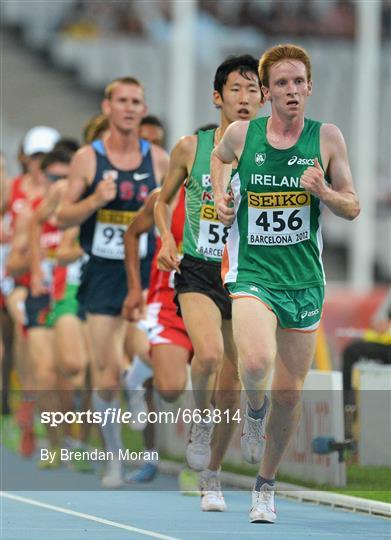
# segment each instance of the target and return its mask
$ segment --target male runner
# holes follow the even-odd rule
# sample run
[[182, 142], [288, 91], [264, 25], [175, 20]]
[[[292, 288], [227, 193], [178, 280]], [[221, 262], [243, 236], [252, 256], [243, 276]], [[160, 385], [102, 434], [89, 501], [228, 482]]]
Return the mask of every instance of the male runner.
[[[158, 237], [155, 255], [151, 270], [151, 281], [147, 299], [148, 311], [148, 317], [154, 320], [155, 324], [151, 329], [149, 337], [154, 378], [154, 386], [166, 401], [175, 401], [185, 388], [187, 376], [187, 366], [192, 351], [192, 347], [181, 318], [177, 316], [174, 302], [173, 273], [158, 270], [157, 261], [161, 243]], [[153, 208], [159, 193], [155, 192], [149, 196], [145, 206], [130, 226], [126, 234], [126, 264], [128, 276], [128, 285], [129, 291], [123, 306], [123, 315], [130, 320], [139, 320], [142, 316], [143, 305], [142, 286], [139, 268], [138, 246], [140, 236], [154, 225]], [[184, 193], [182, 189], [173, 210], [173, 217], [171, 231], [179, 252], [181, 248], [184, 218]]]
[[[128, 405], [128, 410], [132, 412], [134, 418], [141, 412], [154, 411], [153, 398], [153, 386], [152, 379], [153, 373], [150, 367], [150, 347], [148, 339], [148, 333], [149, 321], [145, 320], [146, 312], [146, 307], [143, 316], [139, 322], [128, 325], [125, 346], [125, 351], [132, 364], [127, 366], [122, 376], [122, 380]], [[136, 256], [136, 261], [129, 260], [125, 238], [125, 265], [127, 269], [129, 263], [135, 263], [140, 272], [143, 300], [145, 305], [150, 284], [151, 267], [156, 245], [155, 230], [152, 222], [151, 226], [142, 233], [137, 242], [138, 246]], [[141, 122], [139, 132], [141, 138], [164, 148], [165, 134], [164, 128], [158, 117], [151, 115], [146, 115]], [[157, 464], [153, 461], [146, 461], [138, 468], [126, 476], [127, 482], [148, 482], [153, 480], [158, 471]], [[132, 423], [132, 429], [143, 430], [144, 447], [152, 452], [156, 450], [155, 426], [151, 423]], [[152, 196], [152, 193], [146, 200], [144, 206], [138, 214], [143, 213], [145, 207]], [[153, 205], [151, 211], [153, 215]]]
[[[139, 138], [139, 125], [146, 112], [143, 86], [131, 76], [115, 80], [106, 87], [105, 98], [102, 103], [102, 110], [109, 120], [109, 131], [104, 140], [95, 141], [79, 150], [72, 161], [69, 187], [59, 212], [59, 218], [64, 228], [81, 224], [81, 246], [90, 257], [83, 274], [79, 294], [87, 313], [87, 321], [92, 343], [93, 362], [98, 369], [95, 384], [94, 409], [103, 413], [108, 407], [119, 408], [118, 392], [123, 356], [123, 346], [126, 324], [120, 316], [123, 301], [127, 293], [123, 239], [124, 232], [150, 191], [155, 188], [166, 171], [168, 159], [166, 153], [162, 149]], [[107, 449], [117, 455], [121, 446], [121, 425], [116, 423], [103, 426], [102, 431]], [[119, 460], [109, 461], [102, 483], [104, 487], [115, 488], [123, 485], [122, 465]]]
[[[56, 250], [60, 242], [62, 233], [57, 227], [53, 213], [64, 192], [71, 157], [70, 153], [63, 150], [53, 150], [42, 158], [40, 166], [48, 186], [46, 195], [34, 210], [32, 218], [28, 224], [28, 252], [30, 267], [30, 287], [25, 303], [29, 353], [32, 366], [34, 371], [35, 387], [37, 391], [37, 402], [40, 410], [63, 410], [63, 405], [58, 390], [64, 389], [58, 367], [54, 342], [55, 336], [53, 330], [54, 318], [53, 309], [53, 295], [54, 277], [56, 262]], [[61, 440], [61, 430], [50, 428], [47, 431], [52, 448], [59, 448]], [[39, 462], [39, 466], [45, 468], [51, 465], [55, 467], [60, 465], [59, 453], [55, 453], [58, 458], [51, 463], [47, 461]]]
[[14, 276], [14, 281], [10, 276], [3, 281], [2, 285], [7, 285], [5, 292], [7, 308], [15, 324], [15, 360], [19, 378], [22, 388], [22, 398], [17, 414], [17, 419], [22, 431], [20, 450], [23, 456], [30, 456], [34, 451], [35, 445], [33, 427], [34, 397], [32, 391], [34, 384], [34, 374], [29, 357], [27, 338], [24, 326], [25, 321], [24, 304], [30, 282], [28, 254], [28, 230], [33, 208], [37, 207], [45, 194], [50, 184], [40, 168], [43, 155], [51, 150], [60, 138], [59, 132], [53, 128], [46, 126], [35, 126], [27, 132], [20, 147], [19, 158], [23, 173], [10, 182], [10, 189], [0, 190], [3, 197], [1, 209], [6, 211], [10, 218], [11, 245], [6, 261], [8, 274]]
[[[187, 367], [192, 355], [192, 345], [184, 327], [183, 320], [176, 314], [176, 307], [174, 303], [173, 272], [166, 272], [158, 269], [157, 262], [161, 241], [157, 238], [156, 249], [151, 268], [151, 275], [147, 299], [147, 308], [145, 312], [142, 284], [142, 276], [140, 272], [139, 245], [139, 238], [154, 225], [153, 207], [158, 195], [157, 190], [149, 195], [145, 205], [128, 229], [125, 236], [126, 254], [126, 266], [128, 277], [128, 287], [129, 291], [123, 306], [123, 314], [129, 321], [137, 321], [145, 317], [144, 325], [147, 329], [150, 349], [149, 354], [153, 377], [153, 386], [166, 402], [175, 402], [185, 389], [187, 380]], [[182, 243], [184, 216], [184, 191], [181, 190], [173, 211], [173, 220], [171, 229], [179, 250]], [[158, 466], [154, 463], [147, 463], [130, 477], [130, 480], [145, 479], [148, 472], [156, 474]], [[146, 445], [154, 444], [148, 450], [155, 450], [154, 439], [151, 432], [145, 440]], [[149, 406], [154, 410], [152, 395]], [[147, 430], [154, 431], [154, 425], [148, 426]]]
[[[56, 210], [67, 187], [67, 175], [71, 158], [70, 153], [60, 149], [55, 149], [43, 158], [41, 167], [52, 184], [41, 204], [34, 213], [30, 226], [30, 244], [31, 292], [34, 297], [46, 299], [50, 310], [45, 320], [45, 327], [54, 328], [52, 348], [49, 355], [49, 345], [43, 358], [49, 360], [47, 367], [41, 360], [42, 370], [46, 373], [53, 372], [59, 389], [69, 391], [62, 393], [63, 399], [62, 408], [72, 408], [75, 403], [73, 391], [77, 397], [84, 387], [87, 364], [87, 350], [80, 320], [78, 316], [79, 306], [76, 298], [82, 260], [81, 257], [66, 266], [59, 266], [57, 258], [57, 247], [50, 260], [46, 261], [47, 255], [42, 248], [42, 239], [46, 224], [52, 220]], [[72, 234], [74, 238], [78, 236], [78, 226], [67, 230], [67, 234]], [[52, 268], [49, 278], [45, 275], [48, 266]], [[43, 339], [48, 340], [44, 333]], [[53, 390], [51, 387], [44, 390]]]
[[[169, 171], [155, 207], [155, 220], [161, 236], [162, 246], [159, 256], [159, 265], [162, 270], [170, 271], [176, 268], [175, 287], [182, 316], [189, 336], [193, 345], [195, 357], [191, 366], [191, 378], [196, 408], [203, 412], [203, 420], [192, 425], [187, 453], [187, 461], [192, 468], [203, 472], [201, 478], [202, 497], [200, 506], [204, 510], [226, 510], [225, 502], [220, 489], [219, 470], [223, 457], [236, 424], [234, 420], [223, 421], [215, 425], [211, 456], [210, 443], [213, 413], [210, 409], [213, 390], [217, 388], [215, 407], [222, 411], [233, 411], [238, 405], [238, 391], [240, 387], [237, 371], [237, 353], [233, 342], [231, 320], [231, 302], [222, 284], [220, 274], [221, 257], [229, 229], [218, 223], [210, 183], [210, 156], [214, 146], [218, 142], [230, 123], [238, 119], [248, 120], [255, 117], [261, 105], [262, 98], [257, 70], [257, 61], [249, 55], [228, 58], [217, 69], [214, 82], [213, 102], [220, 110], [220, 125], [216, 130], [201, 131], [196, 135], [183, 137], [177, 144], [171, 154]], [[183, 242], [183, 260], [179, 259], [177, 247], [170, 229], [170, 203], [184, 181], [186, 189], [186, 209]], [[216, 386], [214, 381], [219, 372], [219, 379]]]
[[142, 120], [140, 126], [140, 137], [153, 143], [164, 148], [165, 144], [165, 130], [163, 125], [161, 121], [157, 116], [151, 115], [146, 115]]
[[[274, 503], [274, 480], [277, 470], [300, 416], [300, 394], [315, 351], [316, 332], [321, 318], [325, 284], [321, 253], [320, 212], [324, 204], [336, 215], [352, 221], [359, 213], [359, 203], [353, 185], [345, 143], [342, 134], [336, 126], [304, 118], [305, 103], [312, 90], [310, 59], [305, 50], [293, 45], [280, 45], [267, 50], [259, 61], [259, 73], [265, 98], [271, 102], [272, 116], [246, 122], [236, 122], [229, 128], [212, 155], [212, 182], [218, 216], [224, 225], [231, 226], [223, 262], [224, 281], [233, 299], [233, 328], [240, 361], [240, 376], [248, 398], [247, 414], [242, 437], [242, 446], [255, 460], [261, 456], [264, 439], [266, 406], [264, 400], [268, 375], [274, 361], [274, 375], [272, 385], [272, 405], [266, 428], [266, 449], [253, 492], [250, 522], [274, 522], [276, 518]], [[225, 167], [236, 160], [239, 164], [230, 184], [233, 194], [226, 194], [230, 179]]]

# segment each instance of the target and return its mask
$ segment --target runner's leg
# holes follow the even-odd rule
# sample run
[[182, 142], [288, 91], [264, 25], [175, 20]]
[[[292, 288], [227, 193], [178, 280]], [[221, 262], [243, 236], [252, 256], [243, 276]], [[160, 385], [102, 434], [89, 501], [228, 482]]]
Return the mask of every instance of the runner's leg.
[[182, 315], [186, 328], [194, 349], [194, 356], [191, 366], [191, 377], [195, 406], [202, 411], [210, 409], [210, 405], [215, 382], [216, 374], [222, 363], [224, 348], [223, 337], [221, 331], [221, 325], [222, 321], [220, 311], [214, 302], [208, 296], [198, 293], [180, 293], [179, 298]]
[[292, 435], [296, 429], [300, 418], [301, 406], [301, 393], [305, 379], [314, 357], [316, 342], [316, 332], [297, 332], [278, 329], [277, 335], [278, 345], [278, 351], [272, 385], [271, 408], [266, 428], [267, 435], [265, 452], [260, 469], [260, 475], [264, 478], [273, 479]]

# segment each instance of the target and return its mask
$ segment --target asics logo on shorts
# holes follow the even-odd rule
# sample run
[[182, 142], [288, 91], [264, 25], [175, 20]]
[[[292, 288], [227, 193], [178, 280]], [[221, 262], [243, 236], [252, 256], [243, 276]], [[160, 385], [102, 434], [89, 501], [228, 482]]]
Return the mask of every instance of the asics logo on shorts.
[[300, 317], [303, 319], [307, 317], [311, 317], [319, 314], [319, 309], [316, 309], [312, 311], [305, 311], [301, 313]]
[[302, 158], [298, 158], [298, 156], [292, 156], [287, 163], [290, 167], [291, 166], [295, 164], [300, 165], [306, 165], [313, 166], [314, 164], [314, 159]]
[[139, 181], [147, 179], [150, 175], [150, 173], [135, 173], [133, 174], [133, 178], [135, 181]]

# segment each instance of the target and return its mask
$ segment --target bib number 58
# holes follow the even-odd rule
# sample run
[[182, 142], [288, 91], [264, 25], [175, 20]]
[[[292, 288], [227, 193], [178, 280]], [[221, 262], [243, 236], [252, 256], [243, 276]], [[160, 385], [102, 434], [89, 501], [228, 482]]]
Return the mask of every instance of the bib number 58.
[[[216, 244], [220, 242], [221, 241], [224, 245], [226, 242], [229, 230], [229, 227], [225, 227], [221, 228], [220, 224], [216, 223], [211, 223], [209, 226], [209, 233], [208, 240], [209, 244]], [[220, 237], [220, 233], [221, 235], [221, 240]]]

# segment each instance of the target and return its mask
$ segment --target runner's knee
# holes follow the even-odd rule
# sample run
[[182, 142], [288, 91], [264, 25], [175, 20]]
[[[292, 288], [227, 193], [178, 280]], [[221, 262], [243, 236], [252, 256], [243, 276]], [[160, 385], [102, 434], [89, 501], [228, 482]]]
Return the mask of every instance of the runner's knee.
[[266, 374], [272, 367], [273, 359], [272, 355], [267, 354], [258, 352], [252, 352], [254, 353], [249, 353], [245, 356], [241, 358], [242, 364], [242, 371], [244, 370], [247, 376], [255, 379], [259, 379], [263, 378]]
[[165, 401], [169, 402], [173, 402], [177, 400], [185, 390], [186, 380], [182, 383], [178, 385], [178, 380], [174, 381], [165, 379], [155, 375], [154, 380], [154, 386], [156, 390]]
[[35, 378], [38, 390], [52, 390], [56, 388], [57, 382], [57, 375], [54, 369], [46, 367], [42, 367], [37, 369], [35, 373]]
[[199, 367], [204, 373], [211, 374], [215, 373], [222, 361], [223, 355], [223, 348], [219, 346], [213, 346], [202, 348], [195, 351], [195, 358], [196, 362]]
[[67, 377], [78, 377], [81, 373], [85, 371], [86, 363], [83, 358], [79, 357], [75, 357], [75, 355], [64, 355], [61, 360], [61, 372]]
[[273, 392], [272, 397], [272, 401], [282, 407], [290, 409], [296, 407], [300, 403], [301, 399], [301, 391], [298, 389], [292, 389], [288, 390], [277, 390]]

